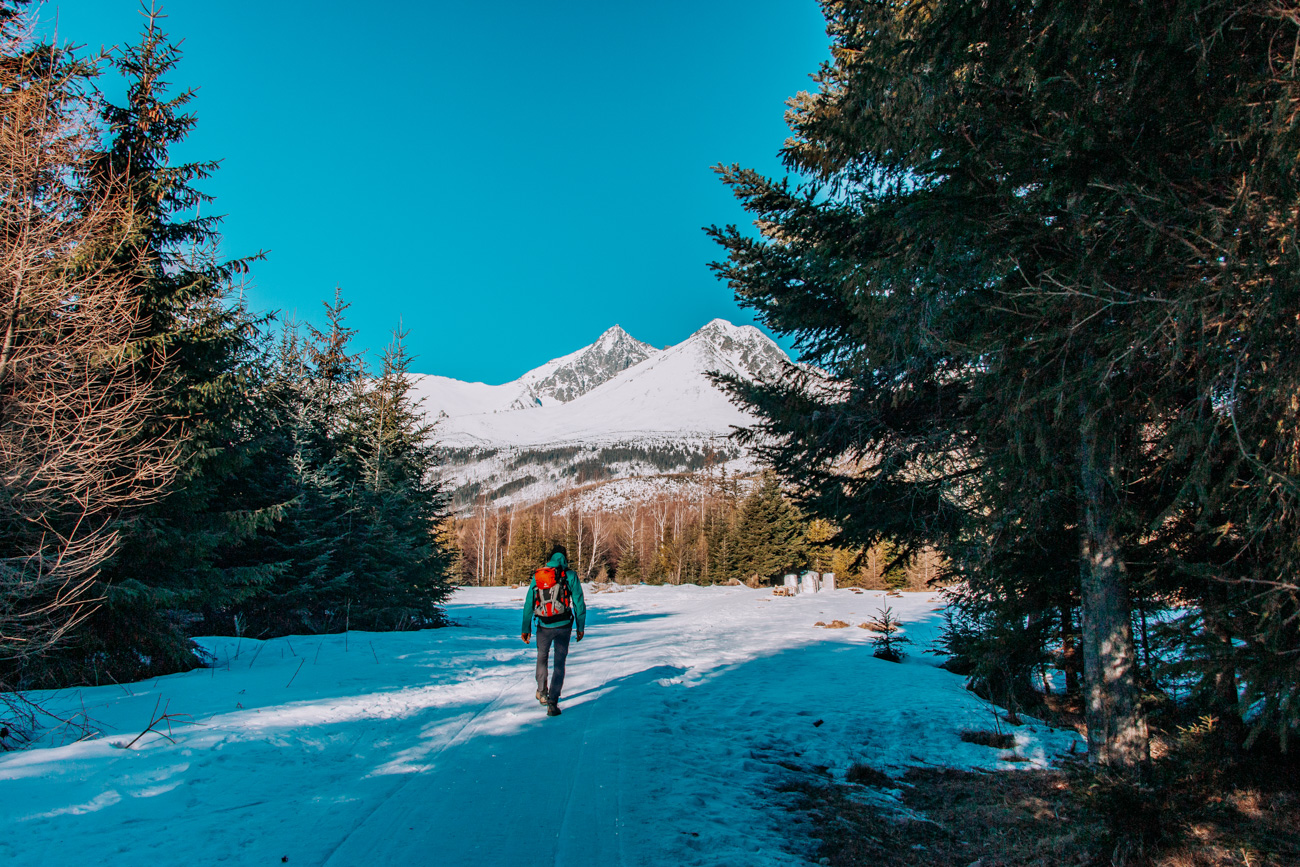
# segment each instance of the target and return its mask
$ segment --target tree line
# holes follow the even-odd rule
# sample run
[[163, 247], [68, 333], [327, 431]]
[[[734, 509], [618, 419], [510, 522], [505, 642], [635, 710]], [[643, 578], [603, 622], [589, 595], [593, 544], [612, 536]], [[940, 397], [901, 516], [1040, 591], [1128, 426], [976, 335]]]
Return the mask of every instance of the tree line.
[[729, 477], [723, 472], [663, 483], [661, 492], [614, 507], [585, 504], [592, 488], [570, 488], [535, 503], [516, 507], [493, 504], [484, 496], [471, 514], [457, 521], [458, 581], [479, 586], [526, 583], [557, 541], [564, 544], [582, 580], [626, 584], [746, 584], [759, 587], [779, 583], [784, 574], [810, 569], [835, 573], [841, 585], [878, 589], [924, 589], [940, 575], [938, 552], [927, 550], [907, 559], [885, 540], [867, 549], [836, 544], [837, 528], [825, 519], [808, 518], [786, 493], [775, 475], [769, 473], [747, 478]]
[[[411, 392], [410, 360], [397, 333], [373, 370], [355, 350], [340, 296], [327, 304], [325, 328], [275, 322], [246, 308], [238, 289], [260, 255], [228, 260], [219, 256], [219, 221], [199, 213], [207, 199], [197, 186], [217, 167], [213, 162], [177, 163], [169, 155], [197, 123], [186, 107], [193, 92], [167, 89], [182, 54], [151, 14], [137, 42], [93, 57], [32, 38], [26, 0], [0, 0], [0, 431], [0, 690], [131, 680], [199, 665], [190, 636], [207, 632], [268, 636], [291, 632], [425, 627], [439, 623], [451, 554], [439, 531], [447, 499], [432, 478], [437, 459]], [[105, 69], [126, 79], [126, 99], [115, 104], [96, 87]]]
[[815, 90], [792, 99], [787, 117], [793, 132], [781, 155], [793, 178], [773, 179], [736, 165], [717, 168], [759, 229], [711, 228], [727, 255], [713, 267], [773, 331], [793, 338], [804, 363], [778, 382], [723, 381], [762, 420], [749, 439], [795, 491], [806, 513], [835, 522], [842, 542], [866, 547], [886, 539], [904, 553], [931, 546], [943, 554], [957, 616], [949, 639], [1001, 701], [1032, 700], [1031, 672], [1055, 658], [1078, 656], [1082, 675], [1069, 683], [1087, 722], [1089, 756], [1099, 764], [1130, 771], [1148, 765], [1153, 725], [1170, 739], [1199, 716], [1228, 754], [1265, 745], [1284, 749], [1300, 725], [1300, 399], [1300, 355], [1294, 350], [1300, 311], [1300, 135], [1296, 45], [1300, 12], [1292, 2], [983, 3], [823, 1], [833, 56], [814, 76]]

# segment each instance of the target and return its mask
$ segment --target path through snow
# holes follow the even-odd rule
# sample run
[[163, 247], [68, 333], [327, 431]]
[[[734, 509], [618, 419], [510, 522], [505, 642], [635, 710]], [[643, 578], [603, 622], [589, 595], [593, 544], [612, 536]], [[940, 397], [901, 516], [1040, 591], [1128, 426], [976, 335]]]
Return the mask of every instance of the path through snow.
[[[785, 763], [826, 767], [839, 777], [856, 760], [887, 770], [920, 763], [993, 768], [1005, 753], [959, 741], [960, 729], [991, 727], [991, 710], [921, 651], [938, 629], [938, 604], [930, 593], [889, 600], [915, 643], [901, 666], [873, 659], [865, 630], [814, 628], [816, 620], [861, 623], [885, 603], [881, 594], [838, 591], [787, 599], [744, 588], [699, 588], [686, 586], [590, 593], [588, 637], [572, 649], [561, 718], [547, 719], [533, 697], [533, 649], [518, 640], [522, 591], [494, 588], [459, 591], [447, 610], [460, 626], [416, 633], [297, 637], [260, 641], [213, 638], [203, 642], [219, 659], [218, 667], [126, 686], [67, 691], [43, 697], [62, 715], [85, 712], [104, 736], [74, 744], [75, 734], [52, 729], [44, 747], [0, 756], [0, 859], [22, 865], [258, 864], [345, 865], [671, 865], [782, 865], [807, 863], [771, 802], [771, 783]], [[1015, 731], [1018, 753], [1040, 767], [1079, 738], [1032, 721]], [[140, 733], [158, 699], [174, 713], [189, 714], [195, 725], [173, 729], [175, 744], [149, 734], [131, 751], [112, 746]]]

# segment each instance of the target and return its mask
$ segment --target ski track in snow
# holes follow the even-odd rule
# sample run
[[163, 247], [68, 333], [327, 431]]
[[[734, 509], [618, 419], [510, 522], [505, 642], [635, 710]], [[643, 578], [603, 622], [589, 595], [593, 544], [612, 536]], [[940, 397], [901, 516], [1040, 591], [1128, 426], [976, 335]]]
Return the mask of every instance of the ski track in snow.
[[[1023, 764], [1004, 763], [1007, 753], [959, 741], [960, 729], [993, 727], [992, 710], [922, 651], [938, 631], [938, 605], [932, 594], [824, 593], [787, 599], [745, 588], [686, 586], [589, 593], [588, 637], [572, 646], [560, 718], [548, 720], [533, 696], [534, 647], [518, 640], [522, 591], [502, 588], [462, 589], [447, 607], [456, 627], [415, 633], [300, 636], [272, 640], [202, 639], [217, 667], [130, 685], [33, 694], [64, 717], [85, 711], [102, 736], [73, 743], [79, 733], [51, 728], [40, 747], [0, 756], [0, 859], [29, 867], [95, 864], [229, 864], [364, 865], [389, 863], [455, 865], [783, 865], [806, 864], [811, 844], [778, 806], [773, 784], [795, 773], [782, 766], [827, 767], [838, 779], [858, 760], [893, 773], [923, 763], [972, 768], [1040, 767], [1081, 740], [1032, 720], [1014, 730]], [[815, 621], [864, 621], [888, 601], [915, 643], [901, 666], [871, 658], [868, 631], [814, 628]], [[189, 714], [194, 725], [173, 725], [175, 743], [147, 734], [132, 751], [114, 747], [141, 732], [159, 698], [173, 714]], [[863, 798], [890, 798], [864, 788]]]

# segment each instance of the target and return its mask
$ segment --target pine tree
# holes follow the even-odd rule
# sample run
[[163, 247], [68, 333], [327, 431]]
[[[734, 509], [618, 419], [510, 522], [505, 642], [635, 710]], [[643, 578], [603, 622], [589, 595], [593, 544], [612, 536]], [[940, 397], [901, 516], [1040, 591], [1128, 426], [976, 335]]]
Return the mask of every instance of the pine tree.
[[902, 661], [904, 653], [899, 646], [912, 642], [905, 636], [898, 635], [901, 628], [890, 607], [886, 606], [878, 611], [869, 621], [875, 635], [871, 642], [875, 649], [873, 653], [874, 657], [897, 663]]
[[307, 346], [296, 323], [285, 323], [275, 359], [261, 395], [263, 410], [272, 416], [275, 436], [267, 451], [280, 457], [281, 483], [287, 507], [272, 531], [256, 539], [257, 556], [264, 562], [277, 564], [272, 578], [231, 610], [219, 612], [219, 621], [204, 624], [215, 631], [227, 628], [224, 622], [238, 614], [250, 635], [266, 635], [326, 631], [334, 628], [339, 612], [346, 608], [349, 574], [337, 566], [335, 552], [343, 545], [348, 524], [343, 484], [334, 468], [321, 458], [330, 442], [320, 426], [323, 414], [314, 402], [319, 390], [314, 384]]
[[530, 510], [517, 518], [514, 538], [504, 560], [502, 567], [506, 583], [525, 583], [530, 580], [535, 569], [542, 565], [551, 551], [542, 531], [541, 522], [535, 510]]
[[280, 420], [278, 428], [291, 472], [292, 503], [267, 541], [267, 559], [281, 564], [275, 578], [237, 608], [253, 634], [336, 631], [351, 627], [377, 630], [429, 627], [443, 622], [438, 604], [448, 595], [453, 553], [448, 537], [446, 499], [436, 480], [437, 454], [419, 406], [413, 399], [408, 356], [400, 333], [386, 349], [378, 376], [366, 376], [361, 357], [350, 348], [355, 331], [346, 325], [347, 304], [337, 290], [333, 302], [325, 305], [327, 323], [324, 329], [309, 328], [305, 341], [294, 326], [286, 327], [268, 394]]
[[640, 551], [632, 544], [624, 551], [618, 561], [616, 575], [619, 584], [640, 584], [645, 580], [642, 572]]

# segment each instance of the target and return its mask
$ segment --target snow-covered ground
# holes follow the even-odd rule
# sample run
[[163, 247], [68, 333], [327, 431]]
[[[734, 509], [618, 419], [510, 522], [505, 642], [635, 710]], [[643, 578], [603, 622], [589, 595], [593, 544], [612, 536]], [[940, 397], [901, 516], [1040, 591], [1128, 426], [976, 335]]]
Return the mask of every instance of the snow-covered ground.
[[[1024, 763], [1004, 763], [1007, 753], [960, 741], [962, 728], [992, 728], [992, 711], [922, 651], [938, 627], [937, 601], [928, 593], [889, 600], [915, 644], [902, 665], [872, 658], [867, 630], [815, 628], [816, 621], [862, 623], [887, 601], [879, 594], [842, 590], [787, 599], [745, 588], [685, 586], [588, 593], [588, 635], [572, 648], [561, 718], [546, 718], [533, 697], [534, 648], [519, 641], [521, 591], [497, 588], [460, 590], [447, 609], [459, 626], [424, 632], [255, 640], [206, 639], [218, 666], [149, 682], [36, 695], [62, 716], [85, 713], [103, 734], [78, 743], [70, 730], [47, 731], [46, 746], [0, 756], [0, 859], [22, 865], [294, 864], [301, 865], [755, 865], [807, 864], [771, 801], [771, 785], [785, 765], [826, 766], [839, 778], [854, 761], [890, 771], [921, 763], [980, 768], [1041, 766], [1077, 743], [1078, 735], [1031, 721], [1013, 730]], [[157, 702], [173, 714], [188, 714], [193, 725], [172, 726], [173, 743], [149, 733], [130, 750], [119, 747], [146, 727]]]

